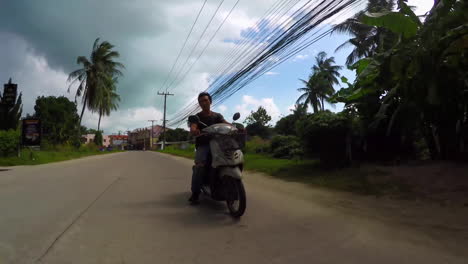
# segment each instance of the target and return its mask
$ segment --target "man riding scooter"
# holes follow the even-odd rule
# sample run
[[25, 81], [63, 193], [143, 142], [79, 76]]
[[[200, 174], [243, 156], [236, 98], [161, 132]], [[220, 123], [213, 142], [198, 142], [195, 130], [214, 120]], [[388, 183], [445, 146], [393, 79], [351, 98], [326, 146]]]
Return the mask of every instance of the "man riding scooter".
[[203, 92], [198, 95], [198, 101], [202, 111], [196, 114], [201, 122], [197, 123], [190, 123], [190, 133], [194, 136], [196, 136], [196, 141], [195, 143], [196, 147], [195, 164], [193, 168], [191, 187], [192, 194], [189, 201], [193, 206], [199, 203], [199, 197], [204, 179], [204, 176], [207, 172], [206, 166], [209, 161], [210, 153], [209, 138], [201, 134], [200, 130], [209, 126], [220, 123], [224, 123], [229, 124], [220, 113], [218, 113], [211, 111], [211, 107], [212, 99], [210, 93]]

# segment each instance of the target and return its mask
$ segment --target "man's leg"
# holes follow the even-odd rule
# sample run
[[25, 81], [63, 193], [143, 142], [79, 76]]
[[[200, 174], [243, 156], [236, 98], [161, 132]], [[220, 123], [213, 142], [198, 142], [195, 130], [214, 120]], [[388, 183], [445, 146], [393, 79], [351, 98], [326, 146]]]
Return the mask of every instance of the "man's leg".
[[206, 171], [206, 167], [210, 150], [208, 144], [203, 146], [199, 146], [196, 151], [195, 161], [195, 165], [193, 166], [193, 170], [191, 186], [192, 195], [189, 200], [189, 201], [193, 203], [197, 203], [203, 182]]

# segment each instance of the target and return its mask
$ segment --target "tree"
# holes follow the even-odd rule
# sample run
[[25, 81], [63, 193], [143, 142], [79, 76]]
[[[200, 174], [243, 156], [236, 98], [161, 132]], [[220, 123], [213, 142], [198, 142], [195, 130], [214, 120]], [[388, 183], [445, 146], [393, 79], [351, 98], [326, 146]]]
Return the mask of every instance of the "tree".
[[258, 111], [252, 111], [250, 115], [246, 118], [245, 122], [248, 126], [249, 125], [256, 123], [266, 126], [271, 120], [271, 116], [269, 116], [266, 110], [266, 109], [261, 106], [256, 110]]
[[352, 45], [354, 49], [348, 56], [345, 64], [349, 66], [358, 60], [365, 57], [369, 57], [374, 56], [379, 46], [383, 46], [390, 47], [395, 40], [394, 35], [384, 28], [380, 28], [360, 22], [360, 18], [367, 12], [377, 13], [391, 11], [394, 7], [394, 0], [369, 0], [365, 11], [362, 11], [358, 13], [353, 17], [346, 20], [340, 24], [334, 26], [333, 32], [348, 34], [352, 36], [349, 40], [339, 46], [336, 50], [337, 51]]
[[[0, 130], [11, 130], [9, 129], [15, 130], [18, 128], [20, 119], [22, 114], [22, 96], [21, 92], [14, 100], [16, 102], [12, 105], [7, 105], [4, 96], [3, 98], [0, 92]], [[10, 77], [9, 84], [11, 84], [11, 79]]]
[[312, 73], [307, 81], [301, 79], [299, 80], [305, 84], [305, 87], [299, 88], [298, 91], [303, 93], [296, 101], [297, 104], [303, 103], [306, 105], [312, 105], [314, 113], [325, 109], [324, 102], [333, 103], [329, 100], [335, 91], [333, 87], [334, 85], [338, 84], [339, 70], [343, 67], [341, 66], [335, 65], [334, 57], [327, 58], [327, 54], [325, 52], [321, 52], [315, 57], [316, 63], [312, 68]]
[[109, 116], [112, 110], [118, 110], [118, 103], [120, 100], [120, 96], [115, 92], [116, 88], [115, 85], [117, 82], [116, 78], [111, 79], [109, 76], [104, 84], [105, 86], [100, 88], [98, 93], [96, 101], [96, 107], [99, 114], [98, 131], [100, 130], [100, 125], [102, 116]]
[[95, 134], [94, 139], [94, 143], [98, 146], [102, 146], [103, 144], [103, 136], [101, 131], [97, 131]]
[[189, 131], [186, 130], [181, 128], [177, 128], [175, 129], [171, 129], [166, 131], [166, 140], [169, 142], [175, 142], [184, 141], [188, 140], [189, 136]]
[[296, 104], [295, 109], [291, 110], [293, 113], [280, 119], [276, 124], [275, 127], [275, 132], [281, 135], [297, 135], [296, 129], [295, 128], [297, 121], [302, 119], [306, 117], [307, 115], [307, 106], [304, 104]]
[[269, 116], [266, 110], [261, 106], [256, 110], [258, 111], [252, 111], [250, 115], [246, 118], [245, 123], [247, 124], [246, 129], [249, 135], [254, 136], [259, 136], [263, 138], [266, 138], [270, 136], [270, 128], [267, 124], [271, 121], [271, 116]]
[[77, 108], [75, 103], [70, 101], [69, 99], [63, 96], [59, 97], [52, 96], [46, 97], [42, 96], [37, 98], [34, 108], [35, 112], [34, 117], [40, 118], [44, 139], [54, 145], [63, 144], [71, 140], [75, 140], [79, 126], [79, 117], [77, 113]]
[[[413, 145], [418, 137], [422, 137], [433, 158], [453, 160], [468, 156], [467, 150], [468, 134], [468, 84], [468, 57], [466, 17], [468, 10], [468, 2], [455, 0], [441, 1], [433, 7], [423, 24], [403, 0], [398, 0], [398, 12], [389, 12], [381, 14], [372, 14], [360, 18], [361, 22], [374, 27], [383, 28], [396, 34], [400, 40], [389, 49], [380, 51], [371, 57], [362, 59], [352, 65], [358, 74], [354, 83], [342, 92], [345, 104], [355, 106], [360, 116], [367, 118], [367, 131], [385, 128], [385, 136], [397, 136], [398, 141], [393, 145], [400, 144], [405, 148]], [[389, 141], [384, 137], [379, 137], [376, 142]]]
[[68, 91], [70, 91], [72, 85], [78, 82], [79, 84], [75, 98], [82, 97], [83, 106], [79, 120], [80, 125], [86, 107], [92, 111], [99, 111], [99, 107], [104, 104], [98, 102], [107, 93], [102, 91], [102, 89], [110, 89], [109, 80], [110, 79], [114, 80], [114, 77], [123, 75], [120, 69], [124, 69], [124, 65], [114, 60], [120, 56], [118, 52], [113, 50], [114, 46], [106, 41], [99, 43], [99, 38], [97, 38], [94, 43], [91, 54], [89, 59], [84, 56], [79, 56], [77, 59], [77, 64], [81, 64], [82, 68], [76, 70], [69, 74], [68, 82], [71, 82]]

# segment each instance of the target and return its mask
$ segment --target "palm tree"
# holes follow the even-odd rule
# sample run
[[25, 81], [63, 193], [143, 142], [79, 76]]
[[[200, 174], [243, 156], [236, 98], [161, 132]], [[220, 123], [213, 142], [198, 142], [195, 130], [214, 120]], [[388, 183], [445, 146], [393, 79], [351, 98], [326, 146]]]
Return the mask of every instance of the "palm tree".
[[304, 83], [305, 87], [299, 88], [298, 91], [303, 93], [296, 102], [297, 104], [302, 103], [307, 105], [311, 104], [315, 113], [316, 113], [320, 110], [325, 110], [325, 102], [332, 103], [328, 100], [335, 92], [333, 85], [339, 84], [338, 77], [340, 77], [339, 69], [341, 71], [342, 66], [335, 65], [334, 57], [327, 58], [327, 54], [325, 52], [321, 52], [315, 57], [316, 63], [312, 68], [313, 72], [308, 81], [300, 79], [300, 81]]
[[339, 79], [340, 75], [339, 71], [343, 68], [340, 66], [336, 65], [334, 57], [327, 58], [327, 54], [325, 52], [321, 52], [315, 57], [316, 63], [312, 68], [315, 76], [314, 80], [321, 87], [319, 90], [319, 96], [321, 100], [322, 110], [324, 110], [324, 101], [328, 101], [328, 100], [335, 92], [333, 86], [339, 83]]
[[99, 105], [97, 101], [100, 94], [106, 94], [99, 90], [104, 88], [109, 83], [108, 79], [117, 76], [121, 76], [122, 72], [119, 70], [124, 68], [124, 65], [114, 60], [120, 56], [118, 52], [113, 50], [114, 46], [106, 41], [99, 43], [99, 38], [97, 38], [94, 43], [91, 54], [90, 59], [89, 59], [84, 56], [77, 57], [77, 64], [81, 64], [82, 68], [76, 70], [70, 73], [67, 81], [71, 83], [67, 91], [70, 92], [71, 86], [77, 82], [80, 82], [77, 91], [76, 90], [75, 102], [78, 97], [82, 97], [83, 106], [79, 121], [80, 126], [82, 119], [86, 107], [92, 111], [99, 110], [95, 107]]
[[359, 19], [366, 11], [371, 12], [380, 12], [392, 10], [395, 5], [394, 0], [369, 0], [365, 11], [358, 12], [355, 16], [346, 20], [340, 24], [334, 26], [333, 32], [344, 33], [352, 36], [349, 40], [339, 46], [336, 50], [336, 52], [348, 46], [354, 46], [353, 51], [347, 56], [346, 64], [349, 66], [361, 58], [373, 56], [379, 46], [390, 45], [391, 41], [383, 41], [387, 38], [391, 38], [393, 34], [390, 34], [389, 31], [384, 29], [366, 25], [360, 22]]
[[118, 109], [118, 103], [120, 100], [120, 96], [115, 92], [116, 88], [117, 78], [112, 78], [111, 79], [109, 75], [103, 86], [101, 86], [99, 90], [99, 94], [97, 97], [95, 108], [99, 114], [98, 131], [100, 130], [100, 124], [102, 116], [109, 116], [111, 112]]
[[303, 83], [304, 83], [305, 87], [304, 87], [297, 89], [299, 92], [304, 93], [297, 99], [296, 104], [302, 104], [302, 103], [307, 106], [310, 104], [313, 108], [314, 113], [318, 113], [320, 106], [320, 101], [318, 95], [318, 88], [315, 82], [314, 83], [311, 76], [308, 81], [302, 80], [304, 79], [298, 79]]

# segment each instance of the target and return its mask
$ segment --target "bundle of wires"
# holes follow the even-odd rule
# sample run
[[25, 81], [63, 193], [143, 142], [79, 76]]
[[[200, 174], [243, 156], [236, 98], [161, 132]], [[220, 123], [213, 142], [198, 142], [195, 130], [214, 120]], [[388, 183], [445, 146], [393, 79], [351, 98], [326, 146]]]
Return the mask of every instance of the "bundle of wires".
[[[279, 0], [270, 8], [257, 26], [257, 30], [252, 30], [221, 62], [219, 66], [221, 70], [216, 73], [217, 78], [212, 81], [206, 91], [212, 95], [214, 106], [219, 105], [235, 93], [262, 75], [321, 39], [330, 34], [332, 29], [323, 24], [332, 22], [337, 18], [350, 17], [365, 0], [322, 0], [318, 1], [308, 0]], [[195, 98], [170, 118], [169, 126], [176, 126], [186, 121], [187, 117], [197, 112], [199, 107]]]

